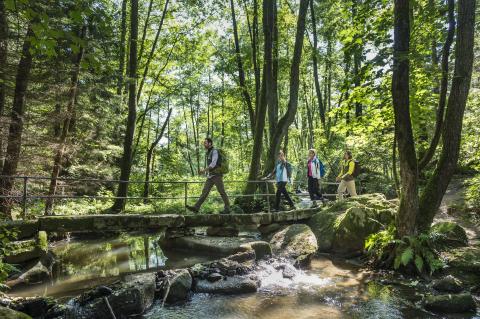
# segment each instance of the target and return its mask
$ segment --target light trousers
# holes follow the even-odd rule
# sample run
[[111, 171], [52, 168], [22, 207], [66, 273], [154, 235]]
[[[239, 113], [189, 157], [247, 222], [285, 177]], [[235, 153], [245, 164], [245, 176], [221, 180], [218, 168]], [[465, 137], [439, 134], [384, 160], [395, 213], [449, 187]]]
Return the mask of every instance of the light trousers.
[[344, 195], [345, 190], [347, 190], [350, 196], [357, 196], [355, 184], [355, 180], [347, 181], [346, 181], [342, 179], [338, 187], [337, 194], [339, 200], [342, 200]]

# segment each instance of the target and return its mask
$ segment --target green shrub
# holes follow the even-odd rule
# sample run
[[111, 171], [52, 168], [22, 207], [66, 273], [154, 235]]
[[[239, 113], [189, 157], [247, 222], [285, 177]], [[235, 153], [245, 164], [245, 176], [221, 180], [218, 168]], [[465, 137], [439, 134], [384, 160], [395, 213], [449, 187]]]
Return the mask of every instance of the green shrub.
[[406, 236], [401, 239], [395, 239], [395, 227], [391, 226], [387, 229], [371, 235], [365, 240], [365, 247], [370, 257], [375, 265], [380, 267], [391, 268], [398, 270], [412, 271], [419, 274], [424, 273], [432, 273], [444, 267], [444, 264], [435, 248], [435, 238], [430, 234], [423, 233], [415, 236]]
[[[9, 254], [12, 249], [11, 245], [11, 241], [15, 240], [16, 235], [16, 231], [8, 228], [4, 226], [0, 226], [0, 256], [4, 256]], [[0, 291], [7, 288], [4, 283], [8, 277], [11, 272], [16, 271], [16, 269], [12, 264], [4, 263], [2, 258], [0, 258]]]

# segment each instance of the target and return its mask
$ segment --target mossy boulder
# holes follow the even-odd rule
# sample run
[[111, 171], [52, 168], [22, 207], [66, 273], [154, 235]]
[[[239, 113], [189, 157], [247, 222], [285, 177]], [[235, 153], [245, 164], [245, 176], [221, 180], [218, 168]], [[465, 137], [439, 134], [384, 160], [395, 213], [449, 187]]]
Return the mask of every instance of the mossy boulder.
[[475, 273], [480, 275], [480, 247], [472, 246], [464, 247], [452, 249], [441, 253], [442, 256], [445, 260], [448, 266], [452, 268], [468, 272]]
[[455, 222], [440, 222], [432, 225], [430, 232], [433, 238], [435, 238], [435, 244], [436, 248], [441, 250], [450, 248], [455, 247], [463, 247], [468, 246], [468, 238], [465, 230]]
[[31, 319], [31, 317], [21, 312], [16, 311], [6, 307], [0, 306], [0, 318], [5, 319]]
[[313, 216], [308, 223], [317, 238], [318, 250], [322, 252], [333, 252], [343, 254], [350, 254], [359, 252], [363, 250], [365, 240], [367, 236], [380, 230], [394, 221], [397, 206], [394, 202], [387, 200], [383, 194], [366, 194], [335, 202]]
[[462, 283], [460, 280], [451, 275], [449, 275], [445, 277], [440, 279], [434, 280], [432, 283], [432, 288], [433, 288], [438, 291], [445, 292], [454, 293], [458, 293], [462, 291], [463, 290]]
[[284, 257], [295, 259], [299, 265], [305, 265], [316, 252], [318, 248], [317, 244], [317, 240], [314, 233], [312, 231], [307, 225], [299, 224], [293, 224], [284, 229], [273, 236], [270, 242], [271, 247], [274, 254]]
[[433, 295], [428, 295], [425, 300], [425, 308], [432, 311], [442, 313], [457, 313], [472, 312], [476, 310], [476, 305], [474, 300], [471, 294], [467, 293], [461, 294], [455, 294]]

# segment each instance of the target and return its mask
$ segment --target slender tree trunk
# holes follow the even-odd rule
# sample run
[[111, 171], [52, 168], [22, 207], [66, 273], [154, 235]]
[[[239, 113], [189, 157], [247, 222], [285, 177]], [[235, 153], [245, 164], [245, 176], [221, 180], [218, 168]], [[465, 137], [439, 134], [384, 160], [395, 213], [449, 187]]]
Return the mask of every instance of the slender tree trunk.
[[278, 108], [279, 110], [278, 101], [278, 73], [279, 69], [278, 48], [279, 48], [278, 37], [279, 35], [277, 21], [278, 23], [278, 13], [277, 4], [275, 0], [274, 10], [273, 15], [274, 15], [273, 48], [273, 64], [272, 71], [273, 77], [271, 83], [267, 83], [270, 87], [271, 94], [272, 100], [267, 102], [268, 106], [267, 113], [268, 111], [269, 129], [269, 133], [268, 137], [271, 142], [273, 140], [278, 120]]
[[166, 0], [162, 14], [162, 15], [153, 44], [149, 55], [145, 64], [143, 75], [142, 77], [139, 85], [136, 100], [137, 98], [137, 104], [140, 99], [145, 81], [148, 73], [150, 64], [154, 56], [159, 37], [159, 36], [161, 32], [166, 14], [168, 7], [169, 0]]
[[168, 123], [169, 122], [172, 111], [171, 107], [168, 112], [168, 114], [159, 134], [157, 135], [155, 139], [150, 145], [147, 151], [146, 166], [146, 172], [144, 188], [143, 195], [144, 199], [144, 203], [148, 202], [149, 191], [150, 185], [149, 186], [150, 176], [150, 169], [152, 158], [152, 156], [156, 147], [162, 138]]
[[6, 75], [7, 60], [8, 46], [8, 25], [5, 7], [5, 0], [0, 0], [0, 117], [3, 116], [5, 108], [6, 83], [7, 80]]
[[316, 27], [316, 20], [314, 6], [314, 1], [312, 0], [310, 3], [311, 18], [313, 34], [312, 60], [313, 64], [313, 69], [315, 89], [317, 100], [320, 117], [321, 122], [325, 131], [326, 126], [325, 111], [325, 107], [322, 101], [322, 95], [320, 86], [318, 70], [317, 51], [318, 43]]
[[455, 34], [455, 0], [448, 0], [448, 14], [449, 24], [447, 37], [443, 46], [441, 68], [442, 75], [440, 87], [440, 93], [436, 116], [435, 130], [429, 148], [419, 162], [419, 171], [423, 170], [431, 160], [434, 154], [440, 139], [443, 123], [444, 113], [447, 97], [447, 93], [449, 69], [449, 62], [450, 50]]
[[[256, 180], [260, 171], [260, 163], [262, 154], [265, 123], [266, 115], [268, 106], [267, 101], [271, 100], [270, 85], [267, 84], [272, 81], [273, 75], [273, 63], [272, 59], [273, 47], [274, 19], [274, 7], [276, 4], [276, 0], [263, 0], [263, 19], [264, 45], [264, 50], [263, 73], [261, 89], [260, 102], [256, 111], [255, 128], [253, 147], [251, 155], [251, 163], [248, 178], [248, 180]], [[247, 183], [245, 191], [246, 194], [253, 194], [258, 186], [253, 183]]]
[[127, 127], [124, 142], [124, 148], [121, 167], [120, 181], [117, 193], [117, 197], [111, 211], [120, 211], [124, 209], [128, 192], [128, 182], [130, 177], [132, 162], [132, 150], [136, 119], [136, 109], [137, 101], [136, 96], [137, 74], [137, 51], [138, 29], [138, 0], [131, 0], [130, 37], [129, 75], [129, 87]]
[[4, 0], [0, 0], [0, 172], [3, 168], [4, 159], [3, 132], [3, 117], [5, 110], [6, 87], [7, 77], [6, 75], [8, 47], [8, 24]]
[[[22, 142], [22, 136], [24, 123], [25, 105], [25, 98], [29, 81], [33, 58], [30, 51], [31, 45], [31, 39], [35, 36], [30, 24], [23, 43], [21, 58], [18, 65], [15, 86], [11, 116], [11, 121], [9, 129], [8, 143], [5, 161], [2, 172], [3, 176], [11, 176], [16, 174], [19, 160]], [[14, 184], [14, 179], [9, 177], [0, 179], [0, 194], [5, 196], [10, 195]], [[10, 219], [11, 199], [0, 199], [0, 209], [4, 217]]]
[[279, 121], [276, 127], [275, 133], [273, 138], [270, 142], [270, 147], [268, 155], [268, 160], [266, 164], [266, 171], [268, 172], [273, 170], [275, 158], [279, 150], [282, 140], [285, 135], [288, 128], [293, 122], [297, 111], [299, 86], [299, 70], [301, 59], [305, 29], [305, 24], [307, 9], [308, 11], [309, 0], [301, 0], [298, 18], [294, 50], [290, 73], [290, 83], [289, 100], [286, 113]]
[[126, 30], [127, 8], [127, 0], [122, 0], [121, 19], [121, 32], [120, 41], [119, 56], [120, 54], [119, 61], [118, 79], [117, 86], [117, 95], [121, 95], [122, 93], [124, 82], [125, 59], [125, 54], [126, 34]]
[[[75, 105], [78, 88], [78, 82], [80, 71], [80, 65], [83, 57], [84, 47], [81, 45], [79, 52], [72, 58], [73, 64], [73, 68], [71, 74], [71, 78], [68, 101], [66, 109], [66, 113], [64, 118], [62, 131], [56, 153], [54, 157], [54, 160], [49, 189], [48, 196], [53, 196], [56, 194], [57, 186], [57, 179], [62, 168], [62, 163], [67, 143], [68, 134], [70, 131], [71, 120], [75, 110]], [[45, 215], [51, 215], [54, 201], [52, 197], [46, 198], [45, 209]], [[78, 37], [81, 39], [85, 39], [86, 35], [86, 26], [83, 26]]]
[[398, 145], [400, 162], [401, 190], [400, 205], [396, 220], [397, 236], [401, 238], [406, 235], [411, 235], [416, 233], [416, 218], [418, 215], [418, 178], [417, 161], [414, 141], [411, 123], [409, 105], [409, 56], [410, 30], [410, 0], [395, 0], [394, 7], [394, 57], [392, 87], [392, 92], [395, 120], [395, 129]]
[[236, 17], [235, 13], [234, 0], [230, 0], [231, 13], [234, 37], [235, 50], [239, 79], [239, 84], [242, 91], [242, 94], [246, 103], [252, 129], [254, 135], [255, 121], [255, 114], [250, 95], [247, 88], [245, 78], [245, 74], [244, 70], [241, 56], [240, 51], [240, 44], [238, 34]]
[[147, 15], [146, 15], [144, 27], [143, 26], [142, 38], [140, 42], [140, 49], [138, 55], [138, 63], [142, 63], [141, 62], [143, 58], [143, 54], [145, 46], [145, 41], [149, 24], [151, 13], [153, 5], [153, 0], [150, 0], [149, 5], [147, 11]]
[[450, 93], [448, 100], [442, 138], [443, 146], [439, 161], [435, 170], [432, 176], [429, 180], [421, 196], [420, 203], [420, 211], [423, 213], [419, 216], [418, 225], [420, 230], [425, 231], [429, 229], [451, 179], [457, 164], [460, 149], [463, 118], [471, 81], [473, 63], [474, 35], [475, 21], [476, 1], [472, 0], [459, 0], [457, 9], [458, 23], [455, 54], [455, 66]]

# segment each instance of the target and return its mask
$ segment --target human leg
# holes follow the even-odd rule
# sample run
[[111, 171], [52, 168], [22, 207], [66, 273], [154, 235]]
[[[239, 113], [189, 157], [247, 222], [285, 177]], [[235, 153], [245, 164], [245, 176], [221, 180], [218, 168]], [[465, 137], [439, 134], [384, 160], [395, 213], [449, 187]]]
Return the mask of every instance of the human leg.
[[346, 185], [348, 193], [353, 197], [353, 196], [357, 196], [355, 182], [356, 181], [352, 180], [347, 182], [346, 181]]
[[226, 193], [224, 186], [223, 180], [223, 176], [221, 175], [217, 175], [219, 176], [213, 176], [212, 178], [214, 182], [218, 192], [219, 192], [221, 196], [224, 203], [224, 212], [229, 212], [230, 208], [230, 204], [228, 196]]
[[342, 200], [343, 199], [343, 195], [346, 189], [347, 189], [346, 182], [342, 179], [338, 187], [337, 192], [337, 198], [338, 200]]

